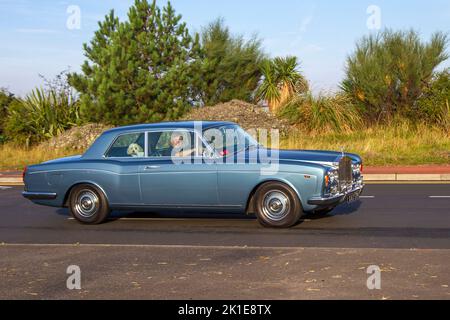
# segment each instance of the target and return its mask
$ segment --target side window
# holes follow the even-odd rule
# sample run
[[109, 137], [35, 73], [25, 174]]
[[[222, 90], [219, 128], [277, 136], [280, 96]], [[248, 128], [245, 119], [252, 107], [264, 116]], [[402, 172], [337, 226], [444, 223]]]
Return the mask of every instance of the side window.
[[109, 157], [119, 157], [123, 158], [140, 157], [145, 157], [145, 133], [131, 133], [129, 134], [124, 134], [119, 136], [115, 141], [109, 150], [106, 156]]
[[153, 132], [148, 132], [148, 147], [149, 157], [188, 157], [195, 156], [196, 154], [194, 136], [194, 132], [185, 131], [169, 130], [171, 131]]

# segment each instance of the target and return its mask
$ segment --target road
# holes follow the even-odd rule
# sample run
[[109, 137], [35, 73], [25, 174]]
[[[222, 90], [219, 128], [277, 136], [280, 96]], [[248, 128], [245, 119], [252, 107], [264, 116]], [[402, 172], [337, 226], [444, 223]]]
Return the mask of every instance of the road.
[[[125, 298], [178, 299], [337, 299], [450, 299], [450, 184], [413, 185], [415, 184], [368, 185], [360, 202], [342, 206], [327, 216], [308, 216], [294, 228], [286, 230], [263, 229], [254, 218], [244, 216], [185, 213], [146, 214], [116, 213], [106, 224], [95, 226], [80, 225], [70, 217], [67, 210], [37, 206], [22, 198], [20, 187], [0, 188], [0, 298], [70, 299]], [[68, 265], [78, 265], [82, 271], [81, 290], [67, 290], [66, 285]], [[367, 268], [376, 264], [381, 270], [381, 290], [369, 290], [366, 283], [368, 277]]]

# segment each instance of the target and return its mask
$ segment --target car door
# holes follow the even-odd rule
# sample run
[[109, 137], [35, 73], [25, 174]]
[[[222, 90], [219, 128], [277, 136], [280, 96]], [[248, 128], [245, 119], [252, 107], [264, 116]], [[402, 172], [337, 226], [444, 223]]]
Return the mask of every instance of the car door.
[[147, 132], [147, 140], [148, 158], [140, 165], [139, 172], [140, 178], [141, 198], [144, 205], [159, 207], [206, 207], [218, 205], [217, 182], [217, 169], [215, 164], [205, 160], [202, 156], [200, 138], [194, 131], [182, 130], [183, 135], [190, 138], [190, 146], [184, 146], [188, 151], [190, 147], [194, 151], [189, 155], [182, 155], [169, 152], [171, 148], [170, 144], [171, 137], [180, 133], [180, 130], [156, 130]]
[[261, 165], [257, 160], [253, 161], [249, 159], [251, 152], [247, 150], [249, 144], [241, 128], [235, 125], [226, 125], [205, 130], [203, 134], [206, 141], [210, 142], [218, 156], [216, 163], [218, 174], [218, 190], [219, 204], [224, 207], [246, 208], [248, 197], [251, 191], [258, 183], [260, 179]]

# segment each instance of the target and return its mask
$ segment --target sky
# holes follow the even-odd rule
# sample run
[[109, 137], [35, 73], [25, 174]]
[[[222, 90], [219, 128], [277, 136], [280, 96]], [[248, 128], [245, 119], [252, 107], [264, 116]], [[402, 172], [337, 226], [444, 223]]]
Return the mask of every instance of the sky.
[[[418, 31], [425, 42], [436, 31], [450, 32], [450, 0], [411, 0], [407, 1], [345, 0], [338, 1], [326, 0], [228, 0], [224, 1], [210, 0], [171, 0], [175, 10], [182, 15], [191, 32], [200, 32], [203, 26], [221, 16], [233, 33], [249, 38], [255, 34], [262, 40], [264, 50], [272, 57], [290, 55], [299, 56], [300, 69], [310, 82], [314, 93], [336, 91], [344, 75], [346, 57], [353, 51], [357, 40], [364, 36], [386, 28], [398, 30], [413, 29]], [[89, 42], [98, 27], [97, 23], [113, 8], [121, 20], [125, 20], [133, 0], [0, 0], [0, 86], [22, 96], [35, 87], [44, 84], [39, 73], [50, 79], [63, 70], [79, 71], [84, 59], [82, 44]], [[167, 0], [158, 0], [158, 5], [163, 6]], [[448, 60], [440, 68], [450, 67]]]

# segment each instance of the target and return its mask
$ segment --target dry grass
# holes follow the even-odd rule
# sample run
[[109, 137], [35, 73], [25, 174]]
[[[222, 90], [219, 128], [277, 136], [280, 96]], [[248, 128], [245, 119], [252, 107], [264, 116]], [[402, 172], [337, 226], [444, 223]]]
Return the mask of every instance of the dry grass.
[[53, 159], [78, 154], [81, 152], [79, 151], [67, 150], [51, 148], [39, 146], [28, 148], [16, 146], [8, 143], [4, 145], [0, 145], [0, 170], [4, 171], [15, 170], [21, 170], [27, 165], [39, 163]]
[[436, 126], [434, 127], [422, 124], [418, 125], [412, 125], [407, 122], [403, 122], [395, 125], [385, 126], [376, 126], [352, 132], [340, 133], [334, 133], [329, 131], [312, 133], [306, 133], [299, 130], [293, 132], [285, 139], [281, 143], [281, 148], [292, 149], [303, 149], [336, 150], [340, 151], [343, 146], [346, 152], [356, 153], [362, 156], [366, 165], [379, 165], [383, 166], [392, 165], [411, 165], [434, 164], [450, 164], [450, 131]]

